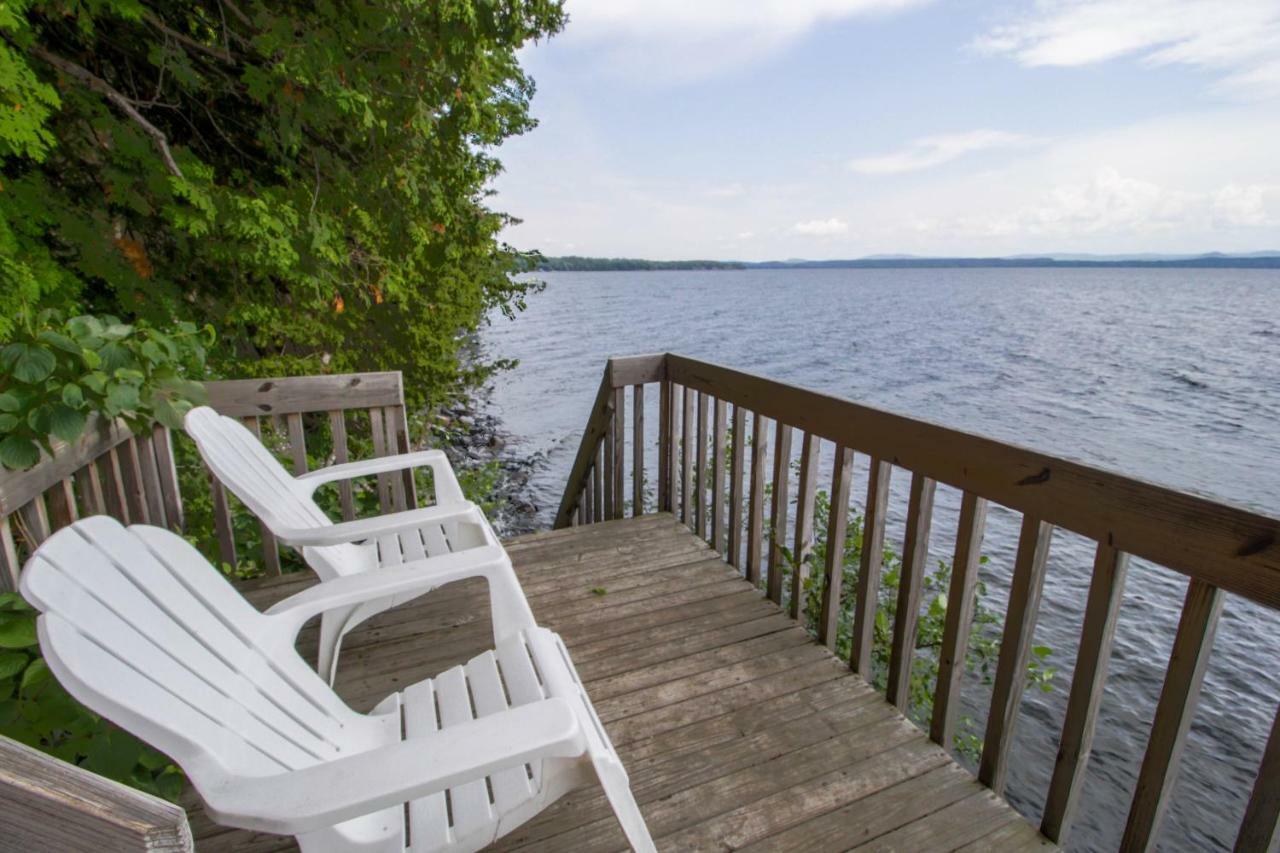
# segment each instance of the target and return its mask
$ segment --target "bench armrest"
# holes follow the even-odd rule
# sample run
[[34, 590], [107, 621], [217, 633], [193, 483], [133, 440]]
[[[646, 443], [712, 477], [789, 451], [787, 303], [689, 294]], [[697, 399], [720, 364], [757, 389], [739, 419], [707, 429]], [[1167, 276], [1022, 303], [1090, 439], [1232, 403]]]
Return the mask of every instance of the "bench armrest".
[[293, 547], [321, 547], [358, 542], [413, 529], [430, 524], [441, 524], [451, 521], [479, 523], [483, 517], [472, 503], [464, 501], [454, 504], [433, 506], [331, 524], [324, 526], [300, 528], [277, 528], [272, 531], [278, 540]]

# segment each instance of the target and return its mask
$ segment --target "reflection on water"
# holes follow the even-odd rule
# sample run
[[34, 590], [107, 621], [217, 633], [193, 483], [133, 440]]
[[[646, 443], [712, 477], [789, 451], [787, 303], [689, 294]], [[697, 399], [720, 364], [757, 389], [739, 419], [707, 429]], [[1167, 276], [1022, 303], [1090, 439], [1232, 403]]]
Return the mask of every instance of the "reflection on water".
[[[496, 382], [494, 403], [525, 452], [546, 451], [549, 462], [532, 483], [545, 523], [554, 512], [607, 356], [673, 350], [1240, 504], [1271, 515], [1280, 514], [1280, 274], [1275, 271], [1075, 269], [985, 270], [820, 270], [547, 274], [549, 286], [514, 324], [498, 318], [484, 338], [494, 354], [521, 359], [521, 366]], [[1230, 849], [1280, 693], [1276, 666], [1280, 618], [1242, 600], [1229, 598], [1160, 845], [1167, 850]], [[1138, 562], [1131, 568], [1086, 788], [1070, 841], [1074, 849], [1113, 848], [1119, 840], [1186, 585], [1179, 575]], [[1038, 816], [1051, 774], [1089, 578], [1093, 545], [1060, 530], [1055, 535], [1036, 642], [1051, 646], [1062, 673], [1054, 692], [1026, 694], [1017, 730], [1007, 795], [1025, 813]], [[1017, 515], [994, 507], [983, 552], [992, 558], [983, 571], [995, 606], [1002, 608], [1018, 527]], [[934, 558], [949, 559], [959, 498], [953, 490], [940, 488], [930, 551]], [[900, 542], [907, 477], [894, 481], [890, 536]], [[969, 711], [980, 719], [990, 691], [973, 683], [963, 696]]]

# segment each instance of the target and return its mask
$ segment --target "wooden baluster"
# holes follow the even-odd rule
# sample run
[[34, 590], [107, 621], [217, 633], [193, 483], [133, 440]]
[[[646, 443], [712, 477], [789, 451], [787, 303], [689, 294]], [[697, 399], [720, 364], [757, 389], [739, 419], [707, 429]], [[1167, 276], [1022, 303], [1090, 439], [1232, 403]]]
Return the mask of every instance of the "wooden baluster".
[[644, 386], [636, 383], [633, 387], [633, 427], [632, 504], [632, 516], [637, 517], [645, 514], [645, 497], [644, 493], [645, 479], [644, 448]]
[[1280, 815], [1280, 713], [1276, 714], [1260, 767], [1235, 846], [1236, 853], [1265, 853], [1272, 848]]
[[159, 482], [166, 524], [171, 531], [180, 532], [185, 528], [185, 520], [172, 443], [172, 437], [168, 428], [155, 423], [152, 436]]
[[784, 553], [789, 499], [789, 477], [792, 430], [790, 426], [778, 420], [775, 427], [775, 444], [769, 538], [769, 563], [767, 581], [767, 595], [775, 604], [781, 604], [783, 583], [786, 567], [786, 558]]
[[764, 416], [757, 412], [753, 414], [753, 419], [747, 541], [746, 568], [746, 580], [758, 586], [761, 576], [764, 478], [764, 461], [767, 448], [767, 441]]
[[694, 528], [696, 535], [708, 540], [707, 485], [708, 401], [708, 395], [699, 391], [697, 398], [696, 459], [695, 480]]
[[742, 552], [743, 514], [743, 486], [745, 462], [746, 411], [736, 403], [734, 407], [731, 446], [728, 527], [727, 534], [729, 563], [740, 569], [744, 566]]
[[621, 519], [625, 516], [625, 387], [618, 387], [613, 390], [614, 405], [613, 410], [613, 433], [614, 437], [613, 454], [613, 498], [614, 518]]
[[129, 511], [130, 523], [139, 523], [148, 524], [152, 523], [144, 492], [143, 479], [141, 469], [139, 448], [133, 436], [118, 446], [120, 467], [124, 492]]
[[613, 412], [614, 402], [611, 394], [607, 403], [605, 432], [602, 444], [603, 449], [602, 488], [602, 517], [605, 521], [617, 518], [617, 508], [614, 503], [614, 447], [617, 440], [615, 430], [617, 422]]
[[1063, 844], [1072, 819], [1085, 776], [1099, 707], [1105, 683], [1127, 569], [1128, 556], [1105, 543], [1099, 543], [1096, 550], [1092, 576], [1085, 609], [1079, 647], [1067, 705], [1067, 710], [1040, 831], [1055, 843]]
[[711, 542], [716, 551], [722, 555], [725, 551], [724, 503], [725, 499], [725, 474], [726, 402], [722, 399], [716, 398], [714, 405], [712, 437], [713, 446], [712, 453], [712, 499], [711, 522]]
[[685, 387], [683, 393], [681, 471], [681, 520], [686, 526], [693, 527], [694, 523], [692, 512], [693, 488], [692, 482], [694, 413], [695, 392]]
[[[281, 575], [281, 566], [278, 541], [266, 524], [259, 520], [259, 524], [262, 543], [262, 553], [264, 568], [268, 575]], [[245, 416], [242, 421], [261, 443], [262, 435], [260, 419], [255, 416]]]
[[913, 667], [924, 569], [928, 559], [928, 546], [936, 486], [935, 480], [914, 472], [911, 483], [894, 627], [887, 688], [887, 700], [906, 713], [910, 699], [910, 678]]
[[218, 541], [220, 558], [222, 562], [229, 566], [234, 570], [238, 564], [228, 497], [224, 487], [210, 469], [205, 465], [205, 470], [209, 479], [212, 497], [216, 537]]
[[793, 619], [802, 620], [803, 612], [804, 582], [808, 575], [813, 541], [813, 520], [817, 473], [820, 451], [820, 440], [812, 433], [807, 432], [802, 439], [799, 476], [797, 483], [797, 507], [793, 543], [794, 566], [791, 582], [789, 612]]
[[21, 519], [23, 532], [29, 544], [33, 549], [37, 547], [51, 535], [51, 526], [44, 495], [36, 495], [31, 501], [19, 508], [18, 513]]
[[[382, 409], [377, 406], [368, 410], [375, 457], [382, 457], [388, 455], [388, 450]], [[380, 511], [383, 515], [393, 511], [394, 503], [391, 481], [393, 476], [384, 473], [376, 475], [377, 489]]]
[[853, 477], [854, 450], [837, 445], [834, 459], [828, 523], [822, 597], [818, 619], [818, 641], [834, 651], [836, 646], [843, 577], [843, 558], [847, 534], [848, 508]]
[[1212, 646], [1224, 598], [1221, 589], [1194, 578], [1189, 584], [1169, 663], [1120, 847], [1124, 851], [1146, 851], [1154, 849], [1157, 830], [1175, 780], [1184, 741], [1192, 719]]
[[[388, 408], [386, 419], [391, 443], [395, 453], [407, 455], [411, 450], [406, 408], [403, 404]], [[414, 469], [406, 468], [400, 471], [398, 478], [403, 499], [403, 509], [406, 510], [418, 507]]]
[[593, 489], [592, 487], [594, 464], [584, 473], [583, 498], [585, 510], [584, 515], [586, 524], [591, 524], [595, 522], [594, 509]]
[[169, 526], [166, 517], [158, 466], [156, 464], [154, 444], [151, 435], [145, 434], [135, 438], [138, 458], [139, 481], [142, 491], [142, 497], [146, 504], [151, 524], [159, 526]]
[[128, 524], [132, 523], [125, 493], [123, 473], [117, 448], [112, 448], [102, 457], [98, 461], [103, 477], [105, 502], [108, 514], [115, 518], [123, 524]]
[[593, 521], [598, 522], [607, 520], [606, 511], [604, 505], [605, 495], [604, 497], [603, 460], [605, 453], [605, 442], [603, 438], [596, 443], [595, 458], [591, 472], [593, 496]]
[[75, 473], [76, 490], [80, 499], [80, 507], [83, 515], [88, 516], [108, 513], [107, 505], [100, 471], [97, 464], [98, 460], [94, 460], [89, 462]]
[[988, 501], [966, 491], [962, 498], [943, 633], [930, 733], [931, 739], [946, 749], [951, 749], [958, 709], [961, 683], [964, 674], [974, 606], [974, 593], [978, 579], [982, 543], [988, 507]]
[[1000, 795], [1006, 780], [1009, 749], [1025, 684], [1028, 664], [1044, 583], [1053, 526], [1033, 516], [1024, 514], [1010, 587], [1009, 598], [978, 776], [979, 780]]
[[[349, 454], [345, 412], [341, 410], [332, 410], [328, 412], [335, 464], [343, 464], [349, 462]], [[342, 480], [338, 485], [342, 517], [345, 522], [355, 519], [354, 495], [352, 485], [349, 480]]]
[[53, 530], [58, 530], [73, 523], [78, 517], [74, 492], [69, 479], [63, 479], [50, 488], [46, 493], [51, 524]]
[[658, 469], [657, 502], [658, 512], [671, 512], [673, 507], [671, 496], [672, 416], [672, 384], [664, 379], [659, 385], [659, 416], [657, 465]]
[[889, 462], [872, 458], [870, 467], [857, 595], [854, 608], [854, 620], [850, 662], [850, 667], [870, 681], [875, 618], [883, 559], [885, 519], [892, 468]]
[[[408, 510], [410, 497], [413, 491], [412, 472], [403, 470], [388, 474], [392, 505], [395, 512]], [[401, 435], [398, 427], [399, 419], [402, 413], [399, 407], [383, 407], [383, 422], [386, 435], [386, 455], [393, 456], [401, 453]], [[301, 415], [296, 434], [302, 435]], [[290, 432], [292, 438], [294, 431], [291, 423]], [[303, 463], [307, 462], [303, 453]]]
[[12, 531], [10, 515], [0, 516], [0, 592], [12, 592], [17, 590], [19, 581], [20, 561], [16, 541]]

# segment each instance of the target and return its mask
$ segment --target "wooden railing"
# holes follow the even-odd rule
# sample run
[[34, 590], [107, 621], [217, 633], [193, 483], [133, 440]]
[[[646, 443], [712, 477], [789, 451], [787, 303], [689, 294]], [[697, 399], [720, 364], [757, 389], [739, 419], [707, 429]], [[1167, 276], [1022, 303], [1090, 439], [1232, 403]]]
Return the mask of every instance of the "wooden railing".
[[[848, 507], [856, 453], [869, 457], [862, 546], [852, 618], [851, 668], [869, 678], [890, 480], [896, 468], [911, 476], [886, 698], [905, 709], [937, 484], [960, 490], [960, 509], [930, 729], [930, 738], [949, 749], [956, 724], [980, 553], [990, 503], [1002, 505], [1022, 517], [978, 775], [997, 794], [1003, 789], [1045, 579], [1049, 542], [1055, 527], [1072, 531], [1095, 542], [1095, 556], [1075, 667], [1041, 828], [1050, 840], [1063, 841], [1080, 795], [1106, 675], [1130, 555], [1179, 571], [1190, 580], [1121, 844], [1124, 850], [1151, 850], [1174, 780], [1226, 593], [1239, 595], [1273, 609], [1280, 608], [1280, 520], [1048, 455], [682, 356], [663, 354], [609, 360], [555, 521], [557, 528], [641, 514], [650, 506], [672, 512], [781, 605], [787, 576], [790, 612], [800, 616], [801, 590], [813, 543], [813, 511], [821, 441], [832, 442], [831, 505]], [[1280, 809], [1280, 716], [1276, 717], [1237, 839], [1237, 850], [1266, 850], [1272, 842]], [[830, 512], [817, 627], [819, 641], [835, 649], [847, 515]], [[646, 505], [645, 385], [658, 385], [657, 492]], [[626, 389], [631, 388], [631, 507], [626, 509]], [[793, 529], [788, 529], [793, 444], [799, 442]], [[770, 445], [774, 465], [765, 470]]]
[[[134, 435], [122, 421], [110, 423], [97, 419], [74, 444], [55, 443], [54, 454], [27, 471], [0, 470], [0, 590], [16, 589], [19, 569], [30, 552], [56, 530], [85, 515], [108, 514], [126, 523], [147, 523], [182, 531], [186, 528], [184, 497], [175, 458], [182, 449], [194, 460], [193, 449], [175, 447], [175, 436], [159, 424], [143, 435]], [[368, 436], [374, 457], [408, 451], [409, 441], [401, 375], [397, 372], [207, 382], [210, 405], [224, 414], [242, 419], [255, 433], [277, 432], [297, 474], [307, 471], [308, 431], [314, 446], [323, 440], [334, 463], [348, 461], [351, 436]], [[211, 474], [200, 489], [211, 489], [218, 555], [222, 562], [234, 568], [240, 564], [230, 496]], [[383, 511], [413, 507], [417, 502], [412, 474], [379, 476], [377, 497]], [[261, 532], [261, 565], [269, 575], [281, 572], [280, 548], [265, 527]], [[350, 482], [339, 485], [342, 516], [353, 519], [356, 509]], [[179, 433], [176, 441], [189, 441]]]
[[189, 853], [195, 849], [186, 813], [181, 807], [82, 769], [0, 736], [0, 845], [1, 849], [16, 851], [145, 851]]

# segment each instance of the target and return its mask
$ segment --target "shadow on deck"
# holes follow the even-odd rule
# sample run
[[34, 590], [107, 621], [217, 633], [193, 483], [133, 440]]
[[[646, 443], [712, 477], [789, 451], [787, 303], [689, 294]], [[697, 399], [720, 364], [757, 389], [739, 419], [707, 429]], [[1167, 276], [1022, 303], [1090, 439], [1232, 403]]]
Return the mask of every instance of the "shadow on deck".
[[[507, 545], [539, 623], [560, 632], [628, 770], [637, 797], [660, 849], [842, 850], [857, 847], [903, 850], [1019, 850], [1051, 846], [1029, 823], [974, 778], [777, 607], [758, 593], [701, 540], [667, 513], [536, 534], [511, 540]], [[358, 710], [368, 710], [389, 693], [469, 659], [492, 645], [484, 584], [472, 581], [447, 587], [376, 618], [346, 638], [337, 689]], [[626, 844], [598, 788], [579, 789], [496, 844], [496, 849], [621, 851]], [[269, 851], [293, 849], [292, 839], [217, 827], [193, 804], [189, 811], [199, 851]], [[309, 573], [262, 581], [247, 593], [262, 608], [315, 581]], [[303, 634], [304, 647], [314, 647], [313, 635]]]

